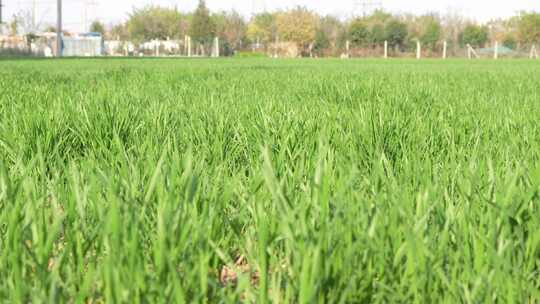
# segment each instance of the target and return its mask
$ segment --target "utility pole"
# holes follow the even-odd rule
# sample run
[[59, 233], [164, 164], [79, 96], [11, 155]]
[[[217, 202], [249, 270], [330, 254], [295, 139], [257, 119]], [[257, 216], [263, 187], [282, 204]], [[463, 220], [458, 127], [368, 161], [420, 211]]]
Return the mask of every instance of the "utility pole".
[[3, 13], [2, 11], [3, 7], [2, 0], [0, 0], [0, 28], [1, 30], [1, 26], [3, 23]]
[[57, 57], [62, 57], [62, 0], [57, 0]]

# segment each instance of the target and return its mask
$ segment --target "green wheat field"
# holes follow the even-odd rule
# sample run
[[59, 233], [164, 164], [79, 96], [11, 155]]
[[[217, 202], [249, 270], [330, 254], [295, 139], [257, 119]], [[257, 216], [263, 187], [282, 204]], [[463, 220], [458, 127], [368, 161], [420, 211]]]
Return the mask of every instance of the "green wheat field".
[[523, 60], [301, 60], [241, 59], [197, 60], [169, 59], [81, 59], [73, 60], [0, 60], [0, 302], [5, 303], [415, 303], [540, 303], [540, 62]]

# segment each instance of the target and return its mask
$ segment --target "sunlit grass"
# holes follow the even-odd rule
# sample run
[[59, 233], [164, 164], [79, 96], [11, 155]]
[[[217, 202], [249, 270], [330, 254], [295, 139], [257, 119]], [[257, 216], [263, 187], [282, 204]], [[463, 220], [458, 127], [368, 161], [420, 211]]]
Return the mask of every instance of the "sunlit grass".
[[540, 301], [540, 143], [540, 63], [533, 61], [412, 61], [254, 60], [116, 60], [0, 61], [0, 298], [4, 302], [192, 302], [409, 303], [534, 303]]

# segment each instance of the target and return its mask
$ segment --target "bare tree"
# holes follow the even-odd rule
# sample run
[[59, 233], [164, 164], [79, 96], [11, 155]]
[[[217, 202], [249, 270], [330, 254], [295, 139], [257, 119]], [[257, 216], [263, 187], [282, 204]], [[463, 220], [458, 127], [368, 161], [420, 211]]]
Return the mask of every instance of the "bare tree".
[[34, 19], [32, 11], [28, 10], [19, 10], [13, 17], [13, 19], [12, 24], [14, 21], [17, 25], [17, 34], [27, 35], [30, 34], [35, 33], [39, 31], [40, 24], [34, 22]]
[[459, 10], [450, 8], [445, 15], [441, 16], [441, 22], [443, 29], [442, 38], [449, 42], [449, 44], [452, 48], [454, 53], [456, 53], [458, 49], [459, 45], [459, 38], [461, 33], [465, 27], [470, 21], [466, 19], [463, 15]]

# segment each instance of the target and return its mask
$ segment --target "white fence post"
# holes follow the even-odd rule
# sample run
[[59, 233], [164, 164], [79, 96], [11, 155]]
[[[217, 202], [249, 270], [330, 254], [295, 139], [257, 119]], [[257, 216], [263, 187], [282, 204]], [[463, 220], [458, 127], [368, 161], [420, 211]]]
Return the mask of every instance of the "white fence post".
[[532, 59], [536, 59], [534, 58], [538, 59], [538, 54], [536, 49], [536, 45], [533, 45], [531, 48], [530, 54], [529, 58]]
[[447, 57], [447, 43], [446, 39], [443, 43], [443, 59], [446, 59]]
[[211, 57], [219, 57], [219, 38], [215, 36], [212, 51]]
[[388, 41], [385, 40], [384, 43], [384, 59], [387, 59], [388, 57]]
[[191, 41], [191, 37], [189, 36], [187, 36], [187, 56], [190, 57], [192, 56], [192, 50]]
[[188, 37], [189, 36], [185, 35], [184, 42], [184, 55], [187, 56], [188, 56]]
[[418, 60], [421, 59], [421, 44], [419, 40], [417, 40], [417, 52], [416, 57]]
[[470, 46], [471, 50], [471, 52], [475, 58], [479, 58], [479, 57], [475, 50], [472, 46]]
[[275, 50], [274, 58], [278, 58], [279, 56], [279, 35], [276, 34], [275, 41], [275, 45], [274, 52]]
[[499, 46], [498, 41], [495, 42], [494, 51], [494, 59], [497, 60], [499, 56]]
[[473, 47], [469, 44], [467, 44], [468, 54], [468, 58], [471, 59], [472, 59], [473, 55], [475, 58], [479, 58], [478, 54], [476, 52]]

